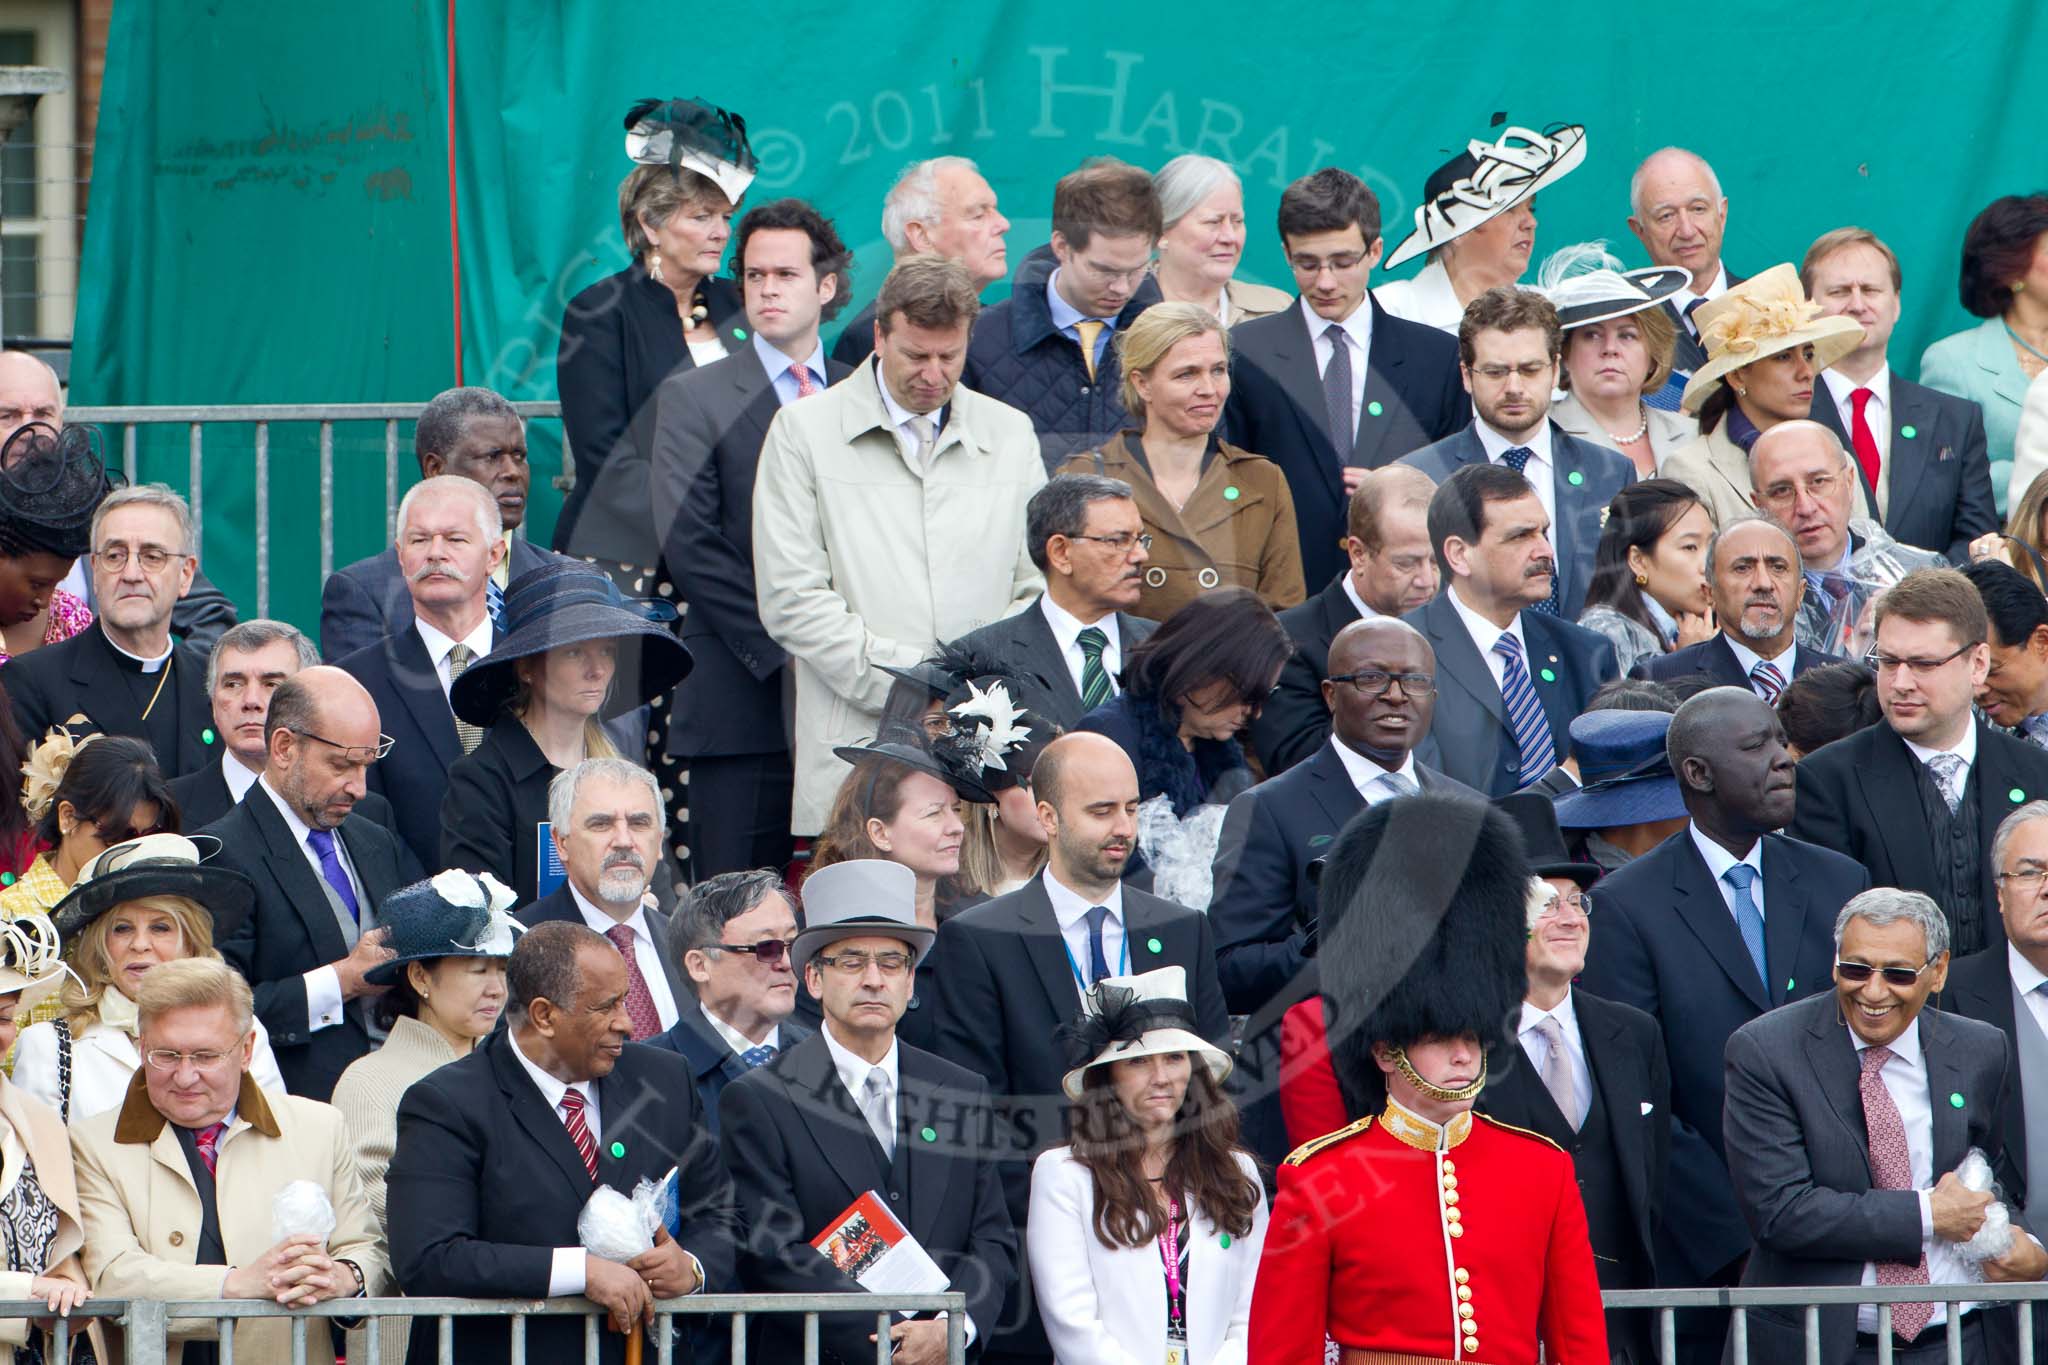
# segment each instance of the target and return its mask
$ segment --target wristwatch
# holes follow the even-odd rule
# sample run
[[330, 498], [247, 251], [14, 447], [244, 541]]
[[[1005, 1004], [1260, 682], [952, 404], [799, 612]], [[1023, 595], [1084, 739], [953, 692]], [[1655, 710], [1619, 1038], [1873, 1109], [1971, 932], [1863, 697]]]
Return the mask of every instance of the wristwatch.
[[356, 1283], [356, 1289], [350, 1297], [364, 1297], [366, 1293], [366, 1279], [364, 1273], [358, 1264], [351, 1260], [343, 1258], [338, 1258], [338, 1263], [348, 1268], [354, 1276]]

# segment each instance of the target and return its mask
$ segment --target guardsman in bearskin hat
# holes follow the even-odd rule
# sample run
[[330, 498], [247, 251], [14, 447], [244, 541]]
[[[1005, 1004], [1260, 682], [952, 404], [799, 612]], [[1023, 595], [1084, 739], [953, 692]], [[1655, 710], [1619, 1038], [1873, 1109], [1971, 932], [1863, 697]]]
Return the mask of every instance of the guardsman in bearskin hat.
[[1342, 1365], [1419, 1365], [1432, 1361], [1535, 1365], [1541, 1348], [1547, 1365], [1606, 1365], [1609, 1350], [1586, 1223], [1570, 1157], [1546, 1139], [1471, 1112], [1485, 1082], [1489, 1049], [1516, 1047], [1511, 1028], [1526, 989], [1524, 959], [1532, 878], [1515, 827], [1501, 812], [1469, 799], [1423, 794], [1370, 807], [1345, 828], [1329, 858], [1320, 883], [1323, 1000], [1334, 1064], [1352, 1110], [1369, 1116], [1298, 1148], [1284, 1162], [1253, 1300], [1249, 1339], [1251, 1365], [1296, 1365], [1323, 1360], [1325, 1336], [1337, 1342]]

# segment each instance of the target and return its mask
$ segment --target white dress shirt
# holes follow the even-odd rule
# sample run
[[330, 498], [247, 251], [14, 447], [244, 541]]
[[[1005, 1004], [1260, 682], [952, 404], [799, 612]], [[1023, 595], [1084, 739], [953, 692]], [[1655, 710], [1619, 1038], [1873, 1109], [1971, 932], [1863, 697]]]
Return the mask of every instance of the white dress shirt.
[[1350, 748], [1333, 733], [1327, 741], [1340, 760], [1352, 784], [1370, 807], [1395, 798], [1397, 793], [1380, 780], [1394, 774], [1405, 777], [1416, 792], [1422, 789], [1412, 753], [1404, 754], [1401, 766], [1390, 771], [1369, 757]]
[[2041, 989], [2044, 984], [2048, 984], [2048, 977], [2036, 968], [2008, 940], [2008, 967], [2014, 989], [2026, 1003], [2029, 1012], [2045, 1037], [2048, 1037], [2048, 993]]
[[766, 1046], [780, 1051], [779, 1025], [772, 1025], [758, 1045], [750, 1040], [700, 1002], [700, 1011], [717, 1034], [736, 1055], [742, 1055], [756, 1046]]
[[1546, 419], [1525, 442], [1513, 442], [1482, 420], [1474, 418], [1474, 429], [1490, 462], [1505, 467], [1504, 452], [1518, 446], [1533, 452], [1522, 473], [1532, 485], [1551, 523], [1548, 535], [1554, 549], [1557, 538], [1555, 468], [1551, 452], [1550, 422]]
[[459, 642], [443, 633], [422, 618], [415, 617], [415, 628], [426, 646], [444, 697], [451, 695], [454, 677], [449, 658], [450, 653], [457, 643], [466, 644], [471, 651], [473, 663], [490, 653], [493, 641], [493, 626], [487, 612], [478, 625], [469, 635]]
[[[1372, 309], [1369, 297], [1362, 299], [1356, 309], [1339, 324], [1343, 336], [1351, 342], [1351, 406], [1354, 440], [1356, 434], [1365, 390], [1371, 340]], [[1334, 352], [1331, 338], [1326, 334], [1332, 322], [1316, 313], [1305, 296], [1299, 302], [1312, 341], [1319, 378], [1326, 371]]]
[[769, 342], [758, 332], [754, 332], [752, 342], [756, 355], [771, 380], [780, 404], [786, 405], [799, 397], [799, 386], [794, 371], [800, 362], [808, 371], [812, 381], [820, 392], [826, 387], [828, 374], [824, 350], [815, 335], [810, 355], [800, 358], [787, 354]]
[[1493, 648], [1503, 634], [1513, 635], [1522, 648], [1525, 671], [1534, 671], [1529, 661], [1527, 645], [1519, 612], [1504, 630], [1466, 605], [1453, 583], [1446, 594], [1489, 670], [1498, 688], [1504, 685], [1505, 661]]
[[221, 767], [224, 781], [229, 791], [232, 803], [239, 803], [261, 776], [261, 769], [251, 769], [231, 752], [225, 752], [223, 756]]
[[1109, 911], [1102, 928], [1103, 954], [1110, 975], [1129, 975], [1128, 944], [1122, 919], [1121, 882], [1115, 883], [1104, 900], [1093, 901], [1068, 888], [1056, 878], [1049, 865], [1041, 874], [1042, 883], [1054, 912], [1079, 990], [1084, 991], [1090, 983], [1086, 980], [1090, 962], [1087, 914], [1098, 903]]
[[1723, 878], [1730, 869], [1739, 864], [1751, 867], [1757, 874], [1750, 886], [1750, 896], [1761, 918], [1768, 924], [1768, 913], [1765, 901], [1765, 887], [1761, 857], [1763, 843], [1760, 837], [1742, 858], [1738, 859], [1703, 833], [1695, 822], [1688, 821], [1688, 832], [1707, 867], [1732, 919], [1735, 911], [1735, 892], [1731, 884]]
[[1363, 600], [1356, 587], [1351, 573], [1347, 570], [1342, 576], [1341, 581], [1344, 593], [1363, 621], [1373, 619], [1382, 615]]
[[879, 357], [870, 362], [876, 366], [874, 380], [900, 451], [908, 467], [921, 476], [928, 472], [918, 458], [920, 442], [912, 424], [920, 415], [933, 423], [933, 451], [936, 458], [938, 437], [944, 423], [945, 406], [924, 414], [915, 414], [898, 402], [879, 370]]
[[1669, 298], [1668, 305], [1677, 312], [1683, 326], [1690, 330], [1691, 324], [1686, 321], [1686, 310], [1696, 300], [1711, 300], [1720, 297], [1729, 287], [1724, 263], [1717, 263], [1717, 273], [1704, 294], [1696, 293], [1689, 282]]
[[[317, 1031], [342, 1023], [344, 1002], [336, 967], [328, 963], [304, 974], [309, 1031]], [[307, 841], [311, 830], [291, 806], [263, 776], [254, 781], [271, 799], [287, 824], [301, 853], [322, 885], [328, 885], [319, 858]], [[371, 909], [371, 901], [337, 831], [334, 843], [336, 856], [355, 893], [358, 906], [366, 910]], [[223, 766], [239, 766], [230, 762]]]
[[[1973, 1278], [1958, 1251], [1958, 1244], [1934, 1237], [1931, 1191], [1939, 1175], [1933, 1169], [1932, 1099], [1916, 1017], [1904, 1032], [1887, 1046], [1894, 1055], [1884, 1064], [1879, 1076], [1900, 1114], [1908, 1150], [1912, 1187], [1918, 1194], [1922, 1243], [1927, 1259], [1930, 1285], [1968, 1284]], [[1858, 1332], [1875, 1333], [1877, 1326], [1876, 1305], [1860, 1305], [1857, 1316]], [[1929, 1323], [1929, 1330], [1946, 1322], [1946, 1304], [1936, 1301]], [[1873, 1287], [1876, 1283], [1876, 1262], [1864, 1263], [1860, 1284]], [[1860, 1069], [1863, 1053], [1870, 1045], [1850, 1031]], [[1964, 1313], [1976, 1305], [1967, 1302], [1957, 1306]]]
[[[537, 1088], [543, 1101], [558, 1122], [564, 1121], [560, 1103], [569, 1089], [575, 1089], [584, 1099], [584, 1121], [594, 1145], [600, 1141], [602, 1128], [598, 1097], [595, 1087], [588, 1082], [565, 1083], [546, 1071], [525, 1054], [515, 1035], [507, 1033], [512, 1054]], [[548, 1292], [551, 1297], [581, 1295], [586, 1287], [586, 1250], [581, 1246], [553, 1248]]]
[[599, 934], [609, 936], [610, 931], [622, 924], [631, 931], [636, 963], [649, 991], [663, 1029], [672, 1028], [678, 1017], [678, 1010], [658, 948], [650, 930], [644, 905], [636, 905], [631, 917], [623, 921], [616, 919], [588, 899], [570, 882], [564, 881], [586, 925]]
[[1116, 682], [1121, 665], [1120, 635], [1116, 613], [1111, 611], [1094, 623], [1085, 623], [1055, 603], [1049, 593], [1043, 593], [1039, 601], [1040, 610], [1051, 630], [1077, 694], [1086, 695], [1082, 680], [1085, 658], [1078, 642], [1079, 634], [1091, 625], [1102, 632], [1106, 641], [1101, 656], [1102, 667], [1109, 679], [1112, 698], [1121, 690]]
[[[1965, 728], [1961, 739], [1950, 751], [1931, 748], [1901, 738], [1915, 759], [1925, 766], [1933, 756], [1943, 752], [1952, 752], [1963, 760], [1963, 766], [1955, 774], [1952, 790], [1959, 800], [1966, 789], [1977, 751], [1977, 737], [1975, 724], [1973, 719]], [[1929, 777], [1937, 776], [1933, 769], [1929, 767]]]
[[1878, 448], [1881, 464], [1888, 459], [1892, 425], [1890, 419], [1890, 373], [1888, 364], [1883, 366], [1868, 380], [1860, 383], [1833, 369], [1824, 370], [1820, 376], [1836, 406], [1842, 429], [1851, 436], [1850, 458], [1854, 461], [1854, 392], [1860, 388], [1868, 388], [1872, 395], [1866, 406], [1866, 419]]
[[1767, 659], [1754, 650], [1737, 635], [1727, 631], [1722, 631], [1723, 638], [1729, 646], [1745, 676], [1750, 675], [1759, 663], [1768, 662], [1775, 666], [1787, 685], [1794, 678], [1797, 665], [1797, 648], [1796, 639], [1791, 640], [1779, 655]]
[[1590, 1110], [1592, 1082], [1571, 991], [1567, 991], [1563, 1001], [1553, 1010], [1545, 1012], [1527, 1001], [1523, 1002], [1518, 1030], [1519, 1040], [1540, 1081], [1549, 1058], [1550, 1043], [1537, 1028], [1545, 1018], [1554, 1018], [1559, 1026], [1574, 1079], [1578, 1113], [1568, 1116], [1575, 1128], [1581, 1126]]

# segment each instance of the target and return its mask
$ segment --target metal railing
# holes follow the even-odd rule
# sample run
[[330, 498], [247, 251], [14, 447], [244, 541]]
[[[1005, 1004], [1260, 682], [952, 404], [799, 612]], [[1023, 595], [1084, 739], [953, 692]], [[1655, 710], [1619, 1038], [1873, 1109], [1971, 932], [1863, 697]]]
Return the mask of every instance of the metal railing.
[[[219, 1365], [235, 1365], [233, 1323], [255, 1319], [287, 1319], [290, 1324], [290, 1365], [306, 1365], [308, 1333], [328, 1319], [361, 1320], [367, 1326], [361, 1362], [352, 1357], [349, 1365], [403, 1365], [380, 1359], [378, 1322], [399, 1317], [413, 1322], [415, 1331], [438, 1329], [437, 1362], [453, 1365], [455, 1318], [500, 1317], [510, 1321], [510, 1365], [527, 1365], [526, 1326], [532, 1317], [582, 1317], [585, 1365], [597, 1365], [604, 1313], [585, 1299], [497, 1300], [458, 1298], [336, 1299], [307, 1308], [288, 1309], [264, 1300], [90, 1300], [58, 1323], [51, 1360], [68, 1360], [69, 1339], [83, 1331], [80, 1319], [109, 1320], [123, 1330], [123, 1365], [167, 1365], [172, 1321], [214, 1320], [219, 1333]], [[708, 1294], [657, 1302], [652, 1365], [674, 1365], [673, 1321], [679, 1318], [724, 1316], [730, 1319], [731, 1365], [748, 1365], [748, 1321], [764, 1317], [802, 1314], [803, 1365], [818, 1365], [821, 1313], [871, 1313], [877, 1322], [877, 1363], [888, 1365], [890, 1320], [899, 1311], [946, 1311], [948, 1365], [963, 1365], [965, 1358], [965, 1297], [959, 1293], [906, 1295], [852, 1294]], [[47, 1307], [38, 1300], [0, 1302], [0, 1317], [48, 1317]], [[570, 1365], [552, 1358], [534, 1365]], [[256, 1365], [283, 1365], [282, 1361], [260, 1361]]]
[[[401, 477], [399, 423], [416, 420], [426, 401], [402, 403], [139, 406], [74, 406], [64, 412], [67, 424], [90, 424], [120, 431], [121, 468], [132, 483], [137, 477], [139, 427], [184, 425], [188, 430], [189, 465], [186, 492], [191, 508], [195, 543], [203, 557], [203, 471], [206, 427], [217, 425], [253, 426], [253, 493], [255, 505], [256, 615], [269, 616], [271, 588], [271, 424], [317, 423], [320, 512], [320, 574], [322, 582], [334, 571], [335, 426], [339, 423], [382, 423], [384, 452], [384, 545], [388, 547], [399, 500]], [[560, 403], [534, 401], [511, 404], [521, 418], [560, 418]]]
[[[1998, 1284], [1985, 1283], [1964, 1285], [1664, 1289], [1604, 1292], [1603, 1303], [1609, 1309], [1650, 1310], [1656, 1313], [1655, 1351], [1660, 1365], [1676, 1365], [1675, 1313], [1682, 1308], [1731, 1309], [1728, 1358], [1733, 1365], [1749, 1365], [1747, 1308], [1762, 1307], [1801, 1309], [1805, 1365], [1821, 1365], [1820, 1311], [1823, 1307], [1874, 1304], [1878, 1310], [1876, 1335], [1879, 1365], [1891, 1365], [1893, 1358], [1892, 1305], [1900, 1303], [1969, 1303], [2048, 1302], [2048, 1283]], [[1962, 1365], [1962, 1318], [1950, 1311], [1943, 1329], [1948, 1365]], [[2035, 1360], [2032, 1312], [2017, 1312], [2018, 1361]]]

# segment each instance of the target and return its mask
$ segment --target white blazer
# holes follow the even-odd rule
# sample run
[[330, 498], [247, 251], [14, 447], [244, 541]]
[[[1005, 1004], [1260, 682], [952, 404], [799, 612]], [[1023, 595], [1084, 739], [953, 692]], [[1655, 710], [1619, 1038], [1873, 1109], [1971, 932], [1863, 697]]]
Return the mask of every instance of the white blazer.
[[[1093, 1175], [1063, 1146], [1043, 1152], [1034, 1165], [1027, 1230], [1029, 1265], [1044, 1326], [1058, 1365], [1159, 1365], [1165, 1354], [1166, 1284], [1157, 1244], [1137, 1248], [1107, 1247], [1095, 1233]], [[1198, 1210], [1190, 1226], [1194, 1240], [1186, 1289], [1189, 1365], [1241, 1365], [1246, 1360], [1249, 1312], [1268, 1216], [1262, 1194], [1248, 1236], [1224, 1238]], [[1257, 1182], [1256, 1166], [1245, 1153], [1236, 1156], [1246, 1176]]]
[[[135, 1040], [122, 1029], [96, 1023], [72, 1038], [71, 1124], [121, 1106], [136, 1070], [142, 1063]], [[58, 1110], [60, 1088], [57, 1033], [53, 1021], [45, 1020], [31, 1026], [20, 1034], [12, 1078], [14, 1083], [54, 1110]], [[275, 1095], [287, 1092], [260, 1018], [255, 1020], [256, 1046], [248, 1073], [261, 1088]]]

